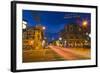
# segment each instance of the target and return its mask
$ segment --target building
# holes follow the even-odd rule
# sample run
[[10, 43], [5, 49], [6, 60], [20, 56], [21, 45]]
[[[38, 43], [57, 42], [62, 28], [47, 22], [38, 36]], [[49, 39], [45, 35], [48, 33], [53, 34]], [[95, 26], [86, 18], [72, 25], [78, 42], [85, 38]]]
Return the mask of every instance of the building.
[[43, 49], [42, 46], [42, 42], [44, 38], [44, 27], [40, 25], [38, 25], [34, 27], [25, 28], [27, 29], [23, 30], [22, 38], [23, 42], [23, 49], [29, 50], [30, 49], [34, 50], [33, 49], [39, 50], [37, 49]]
[[69, 24], [65, 25], [64, 29], [60, 31], [60, 35], [62, 38], [62, 42], [65, 48], [66, 47], [76, 47], [79, 48], [77, 47], [82, 48], [90, 48], [91, 41], [89, 36], [90, 32], [90, 30], [84, 32], [84, 29], [80, 26], [77, 24]]

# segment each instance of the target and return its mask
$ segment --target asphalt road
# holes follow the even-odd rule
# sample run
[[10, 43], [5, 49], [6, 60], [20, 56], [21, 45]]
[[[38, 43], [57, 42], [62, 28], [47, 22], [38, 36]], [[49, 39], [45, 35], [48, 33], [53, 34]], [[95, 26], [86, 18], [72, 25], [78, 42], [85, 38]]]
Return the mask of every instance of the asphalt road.
[[57, 61], [72, 60], [81, 60], [90, 59], [91, 57], [91, 49], [89, 48], [67, 48], [51, 45], [49, 45], [47, 49], [33, 50], [23, 50], [23, 62], [35, 62], [50, 61]]
[[85, 55], [83, 51], [83, 54], [82, 52], [78, 53], [69, 48], [64, 48], [56, 46], [50, 45], [49, 48], [50, 48], [54, 51], [60, 56], [67, 60], [72, 60], [85, 59], [88, 57], [86, 53]]

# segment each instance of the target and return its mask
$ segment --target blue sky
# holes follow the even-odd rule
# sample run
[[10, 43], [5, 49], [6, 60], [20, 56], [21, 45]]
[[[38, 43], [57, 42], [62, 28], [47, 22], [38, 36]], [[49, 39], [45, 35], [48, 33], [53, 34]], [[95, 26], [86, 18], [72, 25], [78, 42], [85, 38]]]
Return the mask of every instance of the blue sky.
[[[59, 36], [57, 33], [63, 29], [65, 25], [72, 23], [76, 23], [80, 25], [81, 25], [82, 20], [87, 20], [88, 21], [88, 25], [90, 25], [91, 15], [90, 13], [78, 13], [72, 12], [74, 13], [70, 12], [60, 12], [46, 11], [37, 11], [27, 10], [23, 10], [23, 16], [22, 14], [23, 18], [22, 19], [27, 21], [28, 24], [27, 25], [31, 27], [34, 26], [39, 25], [37, 24], [41, 24], [41, 25], [46, 27], [45, 34], [45, 35], [48, 34], [48, 35], [53, 34], [56, 34], [56, 38], [60, 37]], [[35, 19], [39, 19], [39, 21], [37, 20]], [[37, 18], [38, 15], [39, 18]], [[52, 36], [54, 35], [51, 35]]]

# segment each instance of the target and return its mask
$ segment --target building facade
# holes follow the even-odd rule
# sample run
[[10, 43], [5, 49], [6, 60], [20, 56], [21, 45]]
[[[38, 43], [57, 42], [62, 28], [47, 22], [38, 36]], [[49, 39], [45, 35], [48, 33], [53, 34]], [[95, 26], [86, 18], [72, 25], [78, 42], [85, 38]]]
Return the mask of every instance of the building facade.
[[22, 37], [23, 45], [23, 49], [28, 49], [26, 50], [30, 49], [28, 50], [32, 49], [33, 51], [33, 49], [37, 50], [40, 49], [44, 49], [42, 47], [42, 43], [44, 36], [44, 31], [42, 26], [40, 25], [37, 26], [29, 28], [26, 28], [23, 32]]
[[74, 47], [79, 48], [77, 47], [82, 48], [90, 48], [91, 40], [89, 36], [90, 32], [90, 30], [84, 32], [84, 29], [80, 26], [77, 24], [68, 24], [68, 26], [67, 24], [61, 32], [60, 31], [60, 35], [62, 38], [62, 42], [63, 40], [62, 44], [63, 42], [64, 47]]

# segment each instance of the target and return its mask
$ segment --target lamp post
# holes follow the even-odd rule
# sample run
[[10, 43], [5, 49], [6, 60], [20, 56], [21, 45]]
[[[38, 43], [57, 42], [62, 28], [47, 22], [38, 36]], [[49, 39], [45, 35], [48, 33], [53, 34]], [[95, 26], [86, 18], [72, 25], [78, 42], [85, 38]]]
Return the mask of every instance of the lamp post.
[[84, 32], [86, 33], [88, 30], [88, 21], [87, 20], [83, 20], [82, 23], [82, 27]]
[[59, 37], [60, 44], [59, 42], [61, 48], [62, 44], [62, 37]]
[[25, 29], [27, 33], [27, 40], [28, 38], [28, 26], [26, 21], [23, 21], [22, 24], [22, 29]]
[[43, 36], [45, 36], [45, 31], [46, 27], [44, 25], [42, 28], [43, 32]]

